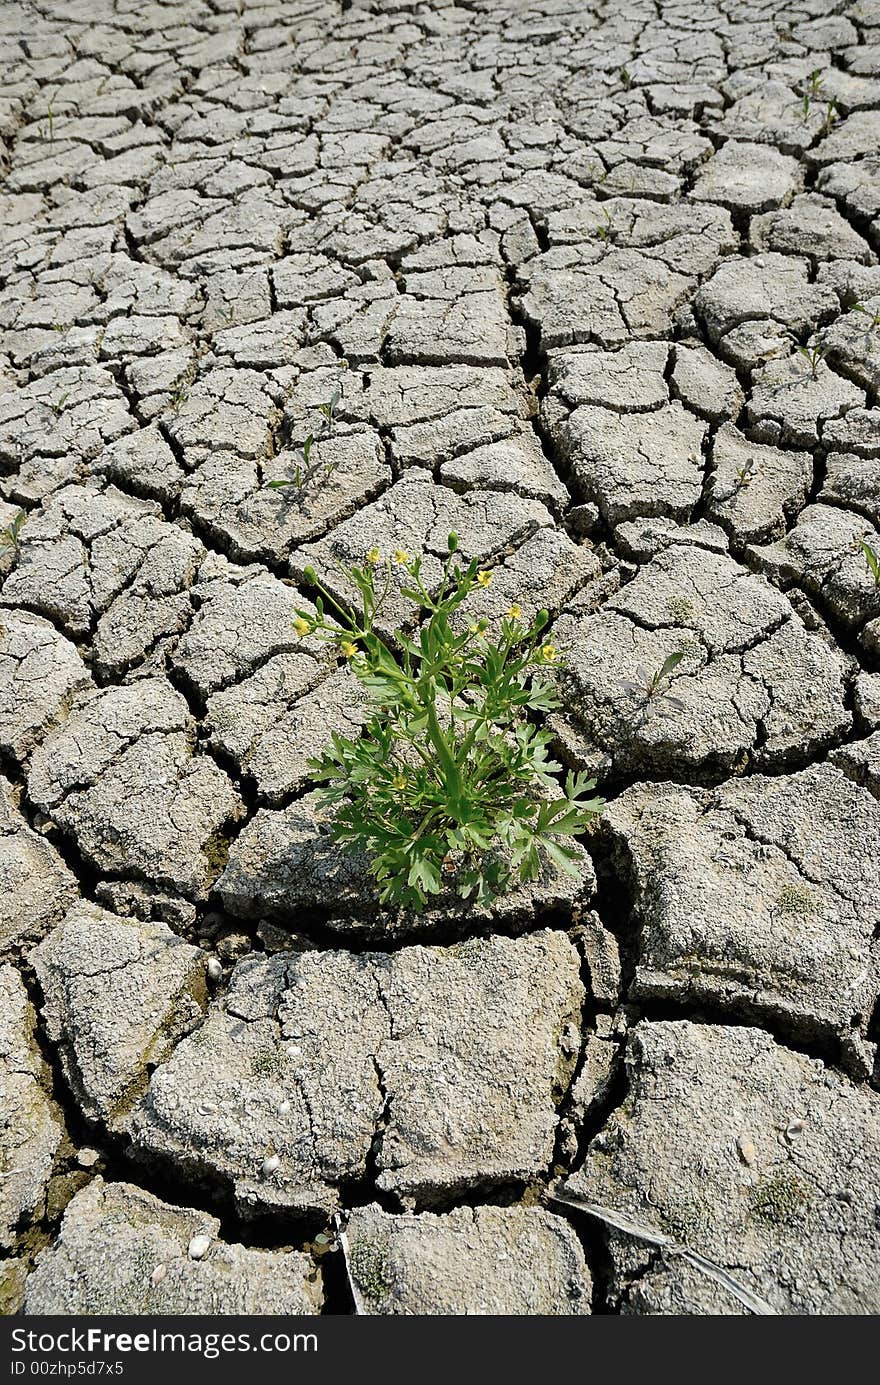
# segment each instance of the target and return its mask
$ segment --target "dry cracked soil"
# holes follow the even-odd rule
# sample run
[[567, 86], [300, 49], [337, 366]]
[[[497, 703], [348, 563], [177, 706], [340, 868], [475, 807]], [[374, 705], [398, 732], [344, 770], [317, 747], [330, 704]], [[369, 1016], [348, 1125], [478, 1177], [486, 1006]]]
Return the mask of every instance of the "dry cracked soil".
[[[0, 1302], [7, 1313], [873, 1314], [880, 1310], [880, 1103], [877, 1056], [880, 913], [880, 590], [865, 549], [880, 552], [880, 8], [879, 0], [342, 0], [5, 0], [0, 6], [0, 238]], [[464, 553], [495, 569], [483, 614], [548, 607], [565, 664], [553, 734], [563, 760], [596, 773], [610, 802], [572, 880], [552, 874], [482, 910], [442, 905], [419, 918], [380, 910], [359, 861], [340, 857], [314, 807], [307, 762], [335, 730], [355, 732], [364, 715], [351, 674], [292, 632], [309, 564], [344, 596], [337, 565], [375, 545], [421, 553], [432, 572], [454, 527]], [[638, 689], [675, 652], [684, 657], [655, 689]]]

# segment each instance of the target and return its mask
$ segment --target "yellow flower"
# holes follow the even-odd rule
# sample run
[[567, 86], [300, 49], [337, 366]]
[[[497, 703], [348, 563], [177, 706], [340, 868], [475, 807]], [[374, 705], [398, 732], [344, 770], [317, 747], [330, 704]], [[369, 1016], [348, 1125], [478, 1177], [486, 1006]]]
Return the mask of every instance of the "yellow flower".
[[349, 640], [342, 640], [339, 646], [341, 652], [348, 660], [358, 653], [357, 646]]
[[488, 587], [492, 580], [492, 572], [489, 570], [480, 570], [477, 574], [477, 580], [478, 584], [484, 587]]
[[381, 556], [379, 549], [376, 546], [372, 546], [367, 552], [365, 556], [366, 562], [372, 566], [380, 562]]
[[301, 617], [297, 617], [293, 622], [293, 627], [297, 635], [302, 637], [310, 633], [311, 627], [308, 621]]
[[507, 612], [507, 617], [512, 620], [517, 621], [521, 619], [522, 615], [522, 609], [518, 604], [514, 603], [510, 607]]
[[410, 557], [408, 553], [401, 549], [396, 549], [393, 556], [395, 563], [399, 565], [405, 565], [410, 561]]
[[557, 647], [549, 643], [547, 643], [539, 648], [539, 655], [542, 660], [547, 663], [553, 663], [557, 658]]
[[406, 775], [402, 773], [398, 773], [392, 780], [392, 786], [395, 790], [400, 791], [404, 790], [407, 785], [407, 780]]

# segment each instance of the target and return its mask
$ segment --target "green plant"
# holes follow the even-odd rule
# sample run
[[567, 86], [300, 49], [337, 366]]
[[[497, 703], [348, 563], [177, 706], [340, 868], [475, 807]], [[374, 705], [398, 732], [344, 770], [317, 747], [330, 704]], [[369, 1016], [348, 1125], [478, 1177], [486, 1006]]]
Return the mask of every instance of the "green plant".
[[[382, 902], [419, 910], [444, 889], [453, 889], [463, 898], [483, 901], [538, 876], [545, 858], [574, 873], [578, 855], [563, 841], [584, 832], [604, 804], [588, 794], [596, 785], [583, 774], [567, 774], [562, 795], [555, 777], [562, 768], [548, 757], [549, 732], [533, 720], [559, 704], [548, 672], [558, 663], [557, 649], [543, 636], [549, 617], [543, 611], [528, 623], [517, 605], [511, 606], [494, 634], [487, 619], [463, 622], [461, 609], [474, 589], [490, 585], [492, 572], [457, 560], [458, 537], [451, 532], [439, 585], [431, 592], [422, 577], [422, 561], [400, 550], [383, 562], [377, 548], [370, 549], [362, 566], [341, 569], [359, 597], [350, 611], [334, 599], [308, 567], [303, 577], [317, 591], [315, 611], [299, 610], [295, 624], [298, 635], [326, 641], [347, 659], [373, 705], [362, 735], [357, 741], [334, 733], [330, 750], [310, 764], [324, 805], [333, 812], [332, 833], [337, 842], [365, 854]], [[393, 645], [378, 634], [375, 625], [393, 585], [392, 565], [402, 568], [406, 580], [400, 591], [424, 621], [412, 637], [398, 630]]]
[[880, 588], [880, 555], [868, 544], [866, 540], [859, 538], [859, 544], [864, 554], [869, 571], [873, 577], [876, 585]]
[[342, 396], [342, 388], [337, 384], [330, 399], [318, 405], [319, 412], [322, 414], [326, 422], [326, 430], [328, 435], [331, 434], [334, 421], [335, 410]]
[[15, 516], [9, 526], [0, 531], [0, 546], [17, 551], [20, 544], [20, 531], [27, 517], [27, 512], [21, 508]]
[[815, 69], [809, 74], [803, 94], [803, 101], [802, 106], [803, 118], [805, 122], [809, 116], [812, 102], [820, 96], [824, 80], [820, 69]]
[[600, 211], [603, 218], [602, 223], [596, 227], [595, 233], [597, 238], [606, 248], [611, 243], [612, 237], [612, 218], [607, 208], [603, 206]]
[[[331, 460], [322, 466], [310, 464], [311, 452], [316, 439], [311, 432], [302, 446], [302, 463], [296, 463], [291, 477], [267, 482], [265, 488], [283, 490], [291, 487], [300, 493], [321, 470], [328, 478], [336, 468], [336, 462]], [[335, 411], [342, 396], [342, 386], [337, 385], [329, 399], [318, 404], [318, 409], [323, 417], [322, 432], [326, 438], [331, 437], [335, 420]]]
[[303, 463], [295, 463], [292, 478], [274, 480], [266, 483], [266, 489], [283, 489], [291, 487], [301, 490], [310, 479], [317, 469], [310, 467], [310, 457], [315, 438], [310, 433], [302, 447]]
[[838, 110], [836, 101], [832, 98], [827, 104], [825, 117], [819, 134], [824, 137], [828, 135], [838, 119]]
[[829, 352], [829, 348], [821, 343], [817, 342], [810, 346], [798, 346], [798, 353], [807, 363], [810, 369], [811, 379], [817, 380], [819, 367]]
[[755, 475], [754, 461], [750, 459], [742, 466], [735, 467], [736, 474], [735, 493], [750, 485]]
[[621, 685], [627, 692], [643, 698], [647, 704], [659, 697], [679, 708], [684, 706], [681, 700], [671, 695], [665, 685], [674, 670], [685, 656], [686, 650], [672, 652], [652, 674], [642, 665], [638, 665], [636, 671], [636, 679], [623, 681]]

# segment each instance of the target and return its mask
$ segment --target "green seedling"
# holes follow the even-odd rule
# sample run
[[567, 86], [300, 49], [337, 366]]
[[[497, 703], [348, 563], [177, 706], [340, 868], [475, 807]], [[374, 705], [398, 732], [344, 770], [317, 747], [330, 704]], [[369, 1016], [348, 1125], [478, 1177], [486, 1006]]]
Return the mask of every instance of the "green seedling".
[[876, 586], [880, 589], [880, 555], [869, 545], [865, 539], [859, 539], [859, 544], [864, 554], [868, 569], [874, 580]]
[[330, 399], [318, 405], [319, 412], [322, 414], [325, 420], [325, 429], [328, 437], [332, 431], [336, 408], [342, 396], [342, 391], [341, 386], [337, 385]]
[[271, 481], [266, 483], [266, 489], [284, 489], [292, 487], [298, 490], [302, 489], [315, 473], [315, 469], [310, 466], [310, 459], [315, 437], [311, 434], [306, 438], [302, 449], [303, 459], [302, 463], [297, 462], [294, 467], [292, 478]]
[[812, 103], [820, 97], [824, 79], [820, 69], [815, 69], [808, 76], [803, 94], [802, 110], [804, 121], [808, 119]]
[[17, 551], [20, 545], [20, 532], [27, 517], [27, 512], [22, 509], [15, 516], [9, 526], [0, 531], [0, 544], [3, 548]]
[[[492, 572], [458, 560], [458, 537], [452, 532], [440, 578], [428, 588], [421, 560], [399, 550], [386, 559], [373, 547], [360, 566], [340, 567], [346, 586], [357, 594], [349, 609], [333, 597], [308, 567], [302, 575], [315, 592], [314, 608], [299, 611], [294, 625], [299, 636], [327, 644], [344, 658], [368, 696], [372, 711], [358, 740], [333, 733], [331, 750], [309, 763], [337, 843], [367, 860], [383, 903], [420, 911], [442, 891], [479, 903], [537, 877], [548, 862], [576, 874], [580, 855], [569, 841], [588, 829], [604, 804], [590, 793], [596, 785], [583, 774], [567, 774], [560, 792], [561, 767], [547, 755], [551, 734], [539, 720], [559, 703], [550, 675], [559, 661], [557, 648], [546, 638], [547, 612], [526, 621], [515, 604], [496, 625], [485, 618], [466, 621], [462, 609], [472, 593], [491, 584]], [[421, 623], [415, 636], [400, 628], [388, 641], [375, 628], [390, 592], [398, 590], [396, 574], [403, 580], [399, 590]]]
[[754, 463], [750, 459], [744, 466], [736, 467], [736, 490], [738, 491], [750, 485], [755, 475]]
[[812, 380], [817, 380], [819, 367], [829, 353], [829, 348], [818, 342], [811, 346], [798, 346], [797, 350], [799, 355], [808, 363]]
[[827, 105], [825, 117], [820, 133], [823, 136], [828, 135], [839, 117], [837, 102], [832, 98]]
[[661, 697], [668, 703], [680, 709], [684, 707], [683, 702], [669, 693], [667, 683], [672, 673], [684, 657], [686, 650], [672, 652], [652, 674], [642, 665], [637, 666], [635, 680], [624, 680], [620, 685], [625, 691], [642, 699], [648, 704]]

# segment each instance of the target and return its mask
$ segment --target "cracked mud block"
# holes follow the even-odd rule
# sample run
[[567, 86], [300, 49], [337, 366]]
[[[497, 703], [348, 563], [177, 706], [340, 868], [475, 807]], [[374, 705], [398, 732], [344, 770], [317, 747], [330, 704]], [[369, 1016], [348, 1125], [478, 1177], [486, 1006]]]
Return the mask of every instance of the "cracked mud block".
[[836, 199], [844, 210], [858, 222], [870, 222], [870, 240], [876, 246], [880, 232], [880, 158], [869, 156], [851, 164], [846, 162], [827, 164], [819, 170], [816, 182], [817, 189]]
[[620, 414], [612, 410], [588, 405], [579, 406], [560, 428], [558, 441], [586, 500], [596, 502], [610, 526], [642, 516], [664, 515], [681, 520], [688, 519], [701, 494], [703, 463], [701, 449], [708, 427], [676, 401], [650, 413]]
[[214, 694], [208, 701], [206, 724], [210, 732], [210, 745], [232, 757], [263, 799], [276, 804], [310, 783], [310, 761], [330, 747], [333, 733], [356, 739], [370, 710], [364, 693], [348, 668], [324, 676], [325, 671], [314, 659], [302, 654], [286, 654], [273, 657], [240, 683]]
[[838, 297], [829, 286], [810, 282], [808, 264], [804, 259], [768, 252], [745, 259], [729, 259], [700, 287], [693, 300], [694, 311], [704, 322], [711, 341], [716, 344], [733, 329], [748, 321], [769, 319], [797, 334], [813, 329], [839, 311]]
[[[784, 1024], [788, 1032], [803, 1037], [832, 1034], [857, 1040], [865, 1035], [880, 980], [880, 956], [876, 942], [880, 877], [880, 810], [868, 793], [828, 765], [819, 765], [787, 778], [750, 777], [711, 791], [639, 784], [614, 802], [602, 818], [622, 880], [628, 880], [641, 937], [634, 984], [636, 996], [710, 1003], [740, 1014]], [[857, 742], [835, 756], [856, 750]]]
[[201, 543], [185, 531], [165, 521], [156, 502], [128, 497], [112, 486], [104, 489], [92, 483], [68, 487], [56, 493], [44, 508], [29, 516], [21, 531], [17, 563], [3, 584], [3, 602], [26, 604], [59, 624], [73, 638], [88, 638], [94, 630], [98, 667], [117, 674], [149, 652], [158, 639], [179, 633], [187, 624], [192, 609], [187, 590], [206, 551]]
[[750, 227], [750, 241], [759, 252], [770, 251], [788, 255], [809, 257], [814, 263], [829, 260], [854, 260], [864, 264], [872, 263], [871, 247], [837, 210], [833, 200], [813, 193], [804, 193], [795, 198], [790, 207], [753, 218]]
[[0, 970], [0, 1249], [10, 1251], [15, 1243], [15, 1233], [20, 1223], [41, 1215], [55, 1156], [64, 1136], [61, 1114], [51, 1098], [51, 1075], [41, 1056], [34, 1036], [36, 1018], [22, 982], [13, 966], [2, 966]]
[[820, 345], [837, 371], [853, 381], [870, 395], [880, 389], [880, 333], [874, 325], [875, 318], [880, 322], [880, 293], [875, 293], [825, 329], [821, 335]]
[[[261, 461], [221, 452], [208, 458], [182, 488], [182, 508], [237, 560], [256, 558], [282, 562], [296, 545], [318, 538], [382, 492], [392, 481], [391, 469], [384, 463], [378, 435], [373, 432], [355, 432], [317, 439], [311, 449], [307, 467], [301, 448], [289, 448]], [[285, 488], [271, 488], [269, 482], [288, 482]]]
[[92, 470], [105, 476], [124, 490], [161, 502], [175, 499], [180, 491], [184, 473], [158, 426], [152, 424], [124, 437], [106, 447], [95, 460]]
[[24, 759], [46, 732], [63, 719], [76, 695], [93, 684], [75, 646], [58, 632], [51, 623], [27, 611], [2, 608], [0, 612], [0, 749], [18, 760]]
[[741, 71], [733, 74], [723, 85], [724, 94], [731, 102], [721, 118], [711, 120], [708, 127], [715, 135], [776, 146], [786, 154], [798, 156], [819, 137], [826, 119], [828, 107], [821, 101], [810, 102], [806, 110], [794, 87], [781, 80]]
[[30, 828], [18, 807], [19, 794], [7, 780], [0, 778], [0, 956], [39, 940], [79, 897], [77, 881], [48, 840]]
[[[7, 20], [1, 98], [5, 180], [0, 192], [0, 754], [12, 784], [0, 806], [0, 956], [58, 944], [82, 890], [116, 951], [138, 938], [138, 961], [91, 976], [52, 951], [57, 1029], [106, 1036], [110, 1080], [82, 1054], [71, 1102], [82, 1118], [119, 1125], [152, 1062], [164, 1071], [190, 1053], [238, 1083], [229, 1106], [193, 1087], [186, 1109], [216, 1104], [204, 1168], [184, 1120], [166, 1149], [143, 1147], [145, 1179], [186, 1166], [209, 1183], [237, 1184], [244, 1209], [370, 1201], [406, 1097], [390, 1094], [372, 1039], [362, 1046], [353, 1124], [343, 1092], [307, 1113], [298, 1087], [271, 1100], [296, 1106], [296, 1157], [276, 1151], [274, 1116], [251, 1130], [249, 1057], [270, 1077], [283, 1023], [267, 1000], [264, 1053], [220, 992], [192, 1035], [176, 1027], [174, 949], [160, 926], [215, 941], [224, 964], [243, 957], [255, 937], [272, 955], [341, 938], [357, 950], [566, 924], [594, 993], [551, 1156], [571, 1161], [618, 1075], [620, 962], [589, 910], [595, 878], [586, 852], [575, 880], [554, 872], [480, 911], [452, 897], [417, 919], [379, 909], [363, 862], [342, 857], [308, 793], [308, 763], [333, 729], [357, 735], [365, 711], [350, 674], [291, 628], [312, 565], [336, 599], [350, 596], [336, 566], [404, 548], [437, 581], [450, 529], [493, 578], [468, 606], [495, 626], [511, 604], [552, 614], [567, 705], [553, 723], [565, 759], [629, 781], [684, 779], [642, 791], [727, 829], [736, 792], [771, 793], [754, 770], [781, 776], [780, 822], [802, 792], [819, 827], [812, 864], [735, 824], [720, 842], [689, 826], [699, 866], [644, 864], [661, 901], [646, 901], [638, 975], [687, 976], [669, 1003], [757, 1012], [780, 1033], [810, 1033], [865, 1075], [874, 1034], [856, 976], [873, 974], [854, 888], [864, 832], [877, 801], [879, 716], [868, 670], [880, 669], [880, 600], [860, 540], [880, 551], [880, 339], [871, 324], [880, 302], [880, 14], [875, 0], [742, 15], [728, 7], [644, 14], [604, 6], [515, 6], [500, 28], [484, 6], [316, 5], [298, 18], [273, 5], [186, 10], [128, 4], [108, 17], [69, 5]], [[369, 962], [362, 1012], [388, 1045], [435, 1033], [433, 1012], [391, 1025]], [[351, 977], [333, 990], [318, 1061], [342, 1053], [359, 1023]], [[625, 1311], [644, 1311], [655, 1286], [692, 1273], [654, 1250], [623, 1297]], [[128, 986], [138, 974], [137, 1040], [117, 1029], [88, 986]], [[436, 1099], [413, 1068], [408, 1138], [418, 1153], [421, 1126], [445, 1149]], [[17, 1309], [33, 1246], [27, 1232], [2, 1263], [0, 1301]], [[575, 1301], [521, 1279], [504, 1311], [569, 1311]], [[751, 862], [723, 917], [711, 904], [730, 872], [724, 848]], [[674, 949], [714, 919], [736, 932], [728, 952], [721, 932], [680, 960]], [[63, 1171], [48, 1195], [52, 1224], [75, 1187]], [[448, 1207], [458, 1173], [412, 1196]], [[395, 592], [384, 634], [415, 613]], [[315, 978], [307, 1005], [317, 1014], [328, 993]], [[474, 1014], [492, 1011], [471, 975]], [[399, 1311], [389, 1290], [370, 1311]], [[685, 657], [653, 688], [667, 656]], [[442, 1009], [443, 987], [418, 979]]]
[[440, 1216], [431, 1213], [390, 1215], [375, 1204], [353, 1210], [345, 1231], [346, 1264], [359, 1312], [371, 1315], [469, 1314], [548, 1315], [589, 1314], [592, 1284], [579, 1241], [565, 1220], [537, 1208], [484, 1206], [460, 1208]]
[[852, 453], [835, 453], [829, 454], [826, 460], [826, 471], [824, 484], [817, 498], [822, 502], [827, 502], [863, 513], [875, 528], [880, 527], [880, 458], [862, 458]]
[[564, 934], [545, 931], [516, 940], [500, 938], [475, 939], [450, 949], [406, 948], [392, 956], [387, 972], [376, 976], [391, 1021], [389, 1035], [376, 1057], [388, 1103], [377, 1159], [377, 1187], [428, 1203], [437, 1195], [531, 1176], [550, 1161], [556, 1124], [556, 1106], [568, 1085], [577, 1055], [583, 988], [579, 978], [577, 953]]
[[852, 780], [868, 789], [876, 798], [880, 799], [880, 732], [876, 732], [863, 740], [854, 741], [835, 750], [832, 755], [833, 762]]
[[[201, 572], [202, 579], [194, 593], [199, 603], [198, 613], [173, 654], [173, 666], [201, 696], [207, 696], [254, 673], [278, 655], [297, 653], [302, 643], [293, 628], [297, 608], [311, 609], [311, 604], [291, 585], [276, 578], [259, 567], [242, 568], [216, 559]], [[313, 660], [315, 677], [321, 673], [321, 667]]]
[[880, 1304], [880, 1248], [875, 1212], [880, 1189], [874, 1152], [880, 1131], [876, 1093], [852, 1083], [819, 1061], [780, 1046], [763, 1030], [676, 1022], [642, 1023], [632, 1032], [627, 1057], [630, 1086], [624, 1104], [592, 1142], [581, 1170], [568, 1182], [567, 1189], [642, 1232], [609, 1227], [612, 1301], [626, 1314], [742, 1314], [742, 1299], [697, 1264], [652, 1248], [644, 1233], [668, 1238], [709, 1260], [742, 1290], [764, 1302], [771, 1313], [786, 1315], [873, 1314]]
[[748, 213], [764, 212], [788, 204], [803, 185], [803, 174], [796, 160], [766, 145], [731, 139], [701, 167], [691, 193], [694, 200], [721, 204], [733, 212]]
[[710, 351], [699, 345], [680, 344], [675, 346], [675, 363], [671, 381], [673, 392], [691, 410], [715, 424], [739, 417], [745, 398], [734, 370], [717, 359]]
[[146, 1087], [149, 1072], [201, 1018], [206, 1003], [203, 953], [175, 936], [165, 925], [121, 918], [85, 902], [73, 908], [55, 930], [30, 955], [44, 995], [43, 1015], [50, 1039], [58, 1046], [63, 1071], [80, 1109], [89, 1120], [100, 1120], [112, 1128], [121, 1128], [125, 1114]]
[[745, 411], [754, 436], [764, 442], [813, 448], [818, 446], [826, 424], [865, 403], [864, 391], [847, 379], [841, 377], [820, 360], [813, 364], [802, 355], [771, 360], [754, 372], [752, 393]]
[[567, 405], [574, 406], [585, 404], [600, 406], [622, 412], [638, 412], [663, 407], [669, 398], [665, 375], [669, 349], [665, 342], [634, 341], [625, 343], [615, 351], [587, 350], [555, 350], [549, 353], [549, 378], [553, 394], [558, 395]]
[[95, 693], [81, 702], [59, 731], [48, 737], [32, 758], [28, 778], [28, 795], [74, 842], [99, 871], [127, 878], [141, 878], [189, 898], [203, 898], [226, 858], [221, 827], [239, 812], [239, 799], [230, 781], [209, 756], [193, 752], [194, 731], [185, 700], [163, 679], [151, 679]]
[[[728, 774], [751, 764], [774, 767], [800, 762], [842, 739], [851, 722], [844, 701], [844, 660], [819, 635], [808, 631], [783, 595], [724, 554], [677, 542], [660, 553], [593, 615], [562, 614], [553, 631], [567, 662], [561, 680], [564, 712], [550, 717], [567, 759], [599, 771]], [[669, 656], [684, 654], [678, 666], [654, 688], [651, 682]]]
[[814, 504], [802, 511], [794, 528], [779, 542], [750, 550], [750, 556], [761, 570], [786, 587], [795, 582], [816, 598], [846, 627], [856, 627], [880, 613], [880, 591], [873, 579], [858, 540], [862, 539], [880, 553], [880, 535], [862, 515], [822, 504]]
[[126, 400], [110, 372], [98, 366], [55, 370], [23, 387], [0, 396], [0, 461], [11, 467], [22, 467], [19, 485], [20, 499], [39, 499], [65, 480], [78, 464], [96, 457], [104, 446], [135, 428]]
[[237, 965], [227, 994], [211, 1008], [205, 1021], [153, 1074], [148, 1093], [129, 1121], [138, 1157], [159, 1157], [181, 1177], [212, 1177], [231, 1184], [242, 1212], [278, 1207], [326, 1209], [335, 1205], [340, 1185], [364, 1177], [371, 1150], [376, 1150], [379, 1188], [424, 1202], [450, 1192], [532, 1177], [552, 1158], [557, 1109], [577, 1056], [582, 990], [577, 952], [564, 934], [545, 931], [517, 939], [477, 939], [449, 948], [411, 947], [392, 954], [309, 952], [248, 957]]
[[[541, 527], [552, 527], [552, 514], [538, 501], [491, 490], [471, 490], [460, 496], [444, 486], [436, 485], [416, 467], [382, 496], [335, 528], [324, 540], [298, 548], [291, 557], [291, 573], [300, 580], [309, 565], [329, 591], [346, 600], [355, 593], [339, 572], [338, 565], [362, 564], [366, 552], [375, 545], [385, 557], [400, 549], [423, 558], [422, 579], [429, 588], [438, 583], [448, 551], [448, 534], [453, 530], [459, 535], [459, 550], [463, 564], [474, 558], [487, 562], [517, 548]], [[412, 619], [412, 606], [392, 588], [383, 613], [383, 625], [397, 625]], [[398, 586], [404, 579], [395, 568], [392, 581]]]
[[783, 535], [788, 524], [806, 502], [813, 479], [812, 460], [808, 454], [771, 447], [748, 439], [731, 423], [725, 423], [714, 437], [711, 447], [711, 468], [706, 509], [707, 516], [716, 522], [738, 543], [766, 542]]
[[460, 618], [462, 622], [473, 614], [489, 619], [497, 629], [512, 604], [520, 605], [524, 620], [532, 620], [539, 610], [546, 610], [552, 616], [581, 592], [592, 590], [602, 577], [602, 568], [596, 553], [587, 545], [577, 545], [559, 528], [542, 528], [493, 568], [491, 585], [474, 592]]
[[480, 924], [525, 927], [551, 912], [573, 913], [589, 900], [596, 883], [589, 855], [578, 847], [578, 875], [572, 876], [548, 864], [538, 881], [517, 887], [484, 906], [462, 900], [451, 890], [420, 916], [382, 907], [365, 858], [344, 851], [332, 840], [330, 819], [318, 806], [317, 794], [310, 794], [280, 810], [260, 809], [242, 830], [230, 848], [228, 865], [216, 885], [226, 908], [233, 916], [247, 920], [265, 918], [290, 929], [301, 915], [319, 917], [338, 933], [378, 938], [423, 935]]
[[407, 286], [416, 282], [423, 296], [402, 295], [392, 307], [383, 341], [390, 364], [438, 364], [445, 361], [474, 365], [505, 366], [511, 353], [510, 330], [503, 285], [499, 274], [464, 268], [456, 271], [435, 271], [405, 276]]
[[[548, 237], [552, 247], [572, 245], [591, 248], [587, 258], [594, 260], [597, 249], [607, 250], [609, 244], [621, 250], [642, 252], [647, 259], [657, 261], [677, 275], [703, 276], [713, 271], [723, 258], [739, 247], [729, 211], [717, 206], [681, 203], [668, 205], [656, 200], [642, 200], [631, 196], [603, 199], [601, 203], [578, 194], [569, 206], [550, 213], [546, 218]], [[610, 263], [635, 265], [640, 262], [631, 257]], [[658, 283], [674, 286], [660, 273]], [[625, 287], [622, 297], [629, 297]]]
[[657, 337], [671, 331], [674, 312], [687, 298], [693, 282], [653, 257], [635, 250], [614, 247], [604, 251], [579, 246], [575, 248], [561, 247], [537, 257], [523, 269], [529, 286], [522, 298], [522, 311], [527, 321], [539, 329], [542, 349], [592, 343], [606, 349], [624, 344], [630, 337]]
[[875, 459], [880, 457], [880, 408], [863, 409], [853, 408], [840, 417], [827, 423], [823, 431], [823, 440], [830, 450], [848, 450], [861, 457]]
[[129, 1314], [134, 1315], [295, 1315], [319, 1313], [323, 1297], [320, 1274], [310, 1256], [297, 1251], [254, 1250], [221, 1237], [219, 1220], [203, 1212], [170, 1204], [128, 1183], [107, 1183], [99, 1176], [77, 1194], [67, 1206], [58, 1238], [40, 1254], [26, 1284], [25, 1315]]

